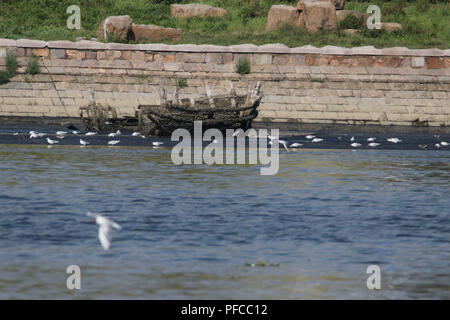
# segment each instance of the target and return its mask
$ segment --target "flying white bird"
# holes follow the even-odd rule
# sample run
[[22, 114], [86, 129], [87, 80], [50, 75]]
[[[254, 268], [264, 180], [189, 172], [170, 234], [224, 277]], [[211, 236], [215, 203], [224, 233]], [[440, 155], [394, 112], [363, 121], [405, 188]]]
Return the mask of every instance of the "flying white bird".
[[109, 140], [107, 144], [110, 145], [115, 145], [119, 143], [121, 141], [119, 140], [111, 140], [110, 142]]
[[88, 132], [84, 135], [89, 136], [95, 135], [98, 133], [94, 132]]
[[279, 145], [283, 145], [283, 146], [286, 150], [288, 153], [289, 151], [287, 147], [287, 141], [283, 140], [273, 139], [275, 140], [271, 140], [269, 143], [269, 145], [273, 145], [271, 144], [274, 143], [278, 142]]
[[355, 142], [351, 144], [351, 148], [352, 147], [356, 148], [362, 146], [360, 145], [362, 144], [358, 143]]
[[378, 143], [372, 142], [368, 144], [370, 147], [376, 147], [380, 145], [380, 143]]
[[53, 140], [47, 137], [47, 140], [48, 144], [52, 145], [55, 144], [59, 143], [61, 141]]
[[372, 142], [376, 140], [377, 139], [373, 137], [369, 137], [367, 140], [368, 142]]
[[98, 236], [100, 243], [104, 250], [109, 250], [111, 246], [111, 241], [112, 237], [111, 234], [112, 228], [116, 229], [117, 230], [121, 230], [121, 226], [119, 225], [115, 222], [101, 215], [95, 214], [88, 212], [86, 216], [93, 217], [95, 222], [99, 225]]
[[[163, 144], [163, 142], [159, 142], [156, 141], [151, 143], [153, 144], [151, 145], [155, 146], [159, 146]], [[216, 140], [213, 141], [213, 143], [217, 143], [218, 142], [214, 142], [214, 141], [218, 141]]]
[[312, 141], [312, 143], [316, 143], [321, 142], [325, 139], [319, 138], [314, 138]]
[[395, 144], [401, 142], [402, 142], [402, 140], [398, 138], [388, 138], [387, 141]]
[[292, 148], [297, 148], [301, 146], [303, 146], [303, 144], [299, 143], [294, 143], [289, 146]]
[[316, 137], [313, 135], [308, 135], [304, 137], [307, 139], [313, 139]]
[[443, 146], [447, 146], [450, 144], [447, 142], [443, 141], [439, 143]]
[[86, 146], [86, 145], [90, 144], [90, 142], [82, 140], [83, 139], [80, 139], [80, 143], [82, 146]]

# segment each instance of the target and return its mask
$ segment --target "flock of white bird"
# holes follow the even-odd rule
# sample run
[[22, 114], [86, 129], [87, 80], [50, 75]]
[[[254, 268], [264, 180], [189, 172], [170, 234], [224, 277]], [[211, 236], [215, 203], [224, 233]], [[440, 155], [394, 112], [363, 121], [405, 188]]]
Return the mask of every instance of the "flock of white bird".
[[[35, 138], [42, 138], [46, 137], [47, 143], [50, 145], [58, 144], [69, 132], [63, 131], [56, 131], [55, 135], [59, 140], [55, 140], [48, 137], [46, 133], [42, 133], [35, 131], [29, 131], [30, 139]], [[288, 153], [290, 148], [299, 148], [303, 146], [303, 143], [295, 142], [288, 146], [288, 142], [286, 140], [282, 140], [276, 137], [268, 135], [269, 145], [276, 143], [284, 148]], [[381, 142], [376, 142], [377, 138], [373, 137], [366, 138], [368, 148], [369, 147], [374, 148], [380, 146]], [[326, 140], [317, 136], [309, 134], [304, 137], [312, 143], [320, 143]], [[355, 148], [363, 147], [363, 142], [357, 142], [353, 135], [350, 139], [350, 147]], [[438, 149], [449, 145], [447, 141], [442, 141], [434, 144], [435, 148]], [[386, 139], [386, 141], [395, 144], [401, 143], [402, 139], [395, 137]], [[110, 133], [106, 136], [113, 138], [122, 135], [119, 129], [115, 132]], [[121, 140], [109, 140], [106, 145], [113, 146], [119, 144]], [[79, 143], [83, 148], [91, 143], [80, 138]], [[130, 135], [134, 137], [147, 138], [139, 132], [134, 132]], [[163, 146], [163, 142], [158, 142], [156, 141], [151, 143], [155, 147]], [[93, 136], [97, 134], [97, 132], [86, 132], [83, 136]], [[81, 133], [78, 131], [75, 130], [70, 132], [76, 136]], [[426, 149], [429, 145], [419, 145], [420, 148]], [[238, 135], [241, 131], [237, 131], [232, 135], [234, 136]], [[213, 143], [218, 143], [218, 140], [214, 140]], [[439, 138], [439, 135], [435, 135], [435, 138]], [[342, 140], [342, 137], [338, 137], [339, 140]], [[19, 133], [15, 133], [14, 135], [19, 135]]]
[[[52, 145], [60, 143], [62, 139], [64, 139], [69, 132], [63, 131], [55, 131], [55, 135], [59, 140], [54, 140], [47, 136], [48, 134], [35, 131], [29, 131], [29, 139], [38, 138], [43, 138], [45, 137], [48, 144]], [[120, 136], [122, 133], [118, 129], [116, 132], [110, 133], [107, 136], [112, 138]], [[106, 145], [113, 146], [119, 144], [121, 140], [109, 140]], [[80, 146], [84, 147], [90, 144], [90, 142], [80, 138], [79, 140]], [[132, 132], [131, 136], [144, 138], [146, 137], [139, 132]], [[93, 136], [97, 134], [97, 132], [86, 132], [83, 136]], [[160, 146], [164, 143], [156, 141], [151, 144], [156, 147]], [[76, 135], [81, 135], [79, 131], [75, 130], [70, 133]], [[13, 135], [21, 135], [18, 132]]]
[[[272, 143], [277, 143], [285, 148], [289, 152], [287, 145], [287, 140], [281, 140], [277, 138], [272, 136], [268, 136], [269, 140], [270, 140], [269, 145], [272, 145]], [[372, 148], [378, 147], [382, 144], [374, 141], [378, 139], [374, 137], [370, 137], [366, 139], [368, 144], [366, 145]], [[320, 138], [313, 135], [307, 135], [304, 137], [312, 143], [319, 143], [325, 141], [323, 138]], [[350, 146], [353, 148], [358, 148], [364, 145], [359, 142], [358, 143], [353, 135], [350, 139]], [[386, 141], [395, 144], [402, 142], [402, 139], [396, 137], [386, 139]], [[435, 144], [436, 149], [438, 149], [442, 146], [448, 146], [450, 143], [443, 141]], [[303, 143], [294, 142], [288, 147], [293, 148], [299, 148], [303, 146]], [[427, 145], [418, 145], [422, 148], [427, 148]], [[339, 140], [342, 140], [342, 137], [338, 137]], [[439, 138], [439, 136], [435, 136], [435, 138]]]

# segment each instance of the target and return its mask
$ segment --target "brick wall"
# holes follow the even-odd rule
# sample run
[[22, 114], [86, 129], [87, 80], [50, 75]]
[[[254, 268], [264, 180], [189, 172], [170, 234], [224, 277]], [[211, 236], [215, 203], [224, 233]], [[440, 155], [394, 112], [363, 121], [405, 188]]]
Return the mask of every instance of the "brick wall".
[[[330, 47], [317, 48], [310, 46], [288, 48], [279, 44], [259, 46], [241, 45], [226, 47], [206, 45], [123, 44], [86, 41], [73, 42], [65, 41], [46, 42], [34, 40], [14, 40], [0, 39], [0, 69], [5, 65], [4, 58], [8, 50], [18, 54], [20, 67], [17, 75], [9, 83], [0, 86], [0, 116], [79, 117], [79, 107], [89, 104], [89, 88], [94, 89], [95, 102], [115, 107], [121, 116], [133, 115], [138, 105], [159, 103], [158, 87], [164, 85], [170, 96], [178, 79], [186, 79], [188, 86], [180, 90], [180, 97], [205, 95], [204, 83], [208, 83], [214, 94], [228, 92], [232, 80], [238, 93], [245, 93], [250, 84], [261, 81], [264, 95], [256, 121], [268, 122], [405, 125], [411, 125], [415, 120], [426, 121], [431, 126], [450, 125], [450, 50], [429, 49], [413, 50], [402, 48], [376, 49], [372, 47], [348, 48]], [[29, 59], [32, 53], [40, 57], [41, 73], [33, 76], [24, 73]], [[251, 74], [242, 76], [235, 72], [235, 63], [245, 56], [251, 63]]]

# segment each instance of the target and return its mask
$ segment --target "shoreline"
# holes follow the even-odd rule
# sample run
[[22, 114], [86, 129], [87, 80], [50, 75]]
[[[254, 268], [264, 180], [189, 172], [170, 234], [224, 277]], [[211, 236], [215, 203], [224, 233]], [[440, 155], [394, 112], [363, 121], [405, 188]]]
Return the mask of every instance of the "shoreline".
[[[18, 65], [17, 74], [7, 83], [0, 86], [0, 116], [76, 118], [80, 115], [80, 109], [89, 105], [92, 98], [98, 106], [108, 107], [110, 114], [116, 118], [135, 117], [140, 105], [159, 105], [161, 98], [159, 94], [161, 89], [166, 90], [168, 99], [173, 99], [175, 88], [179, 86], [179, 99], [206, 97], [206, 86], [210, 87], [212, 96], [228, 93], [234, 88], [237, 95], [246, 94], [250, 85], [260, 82], [263, 95], [254, 124], [261, 123], [287, 123], [291, 126], [301, 127], [315, 124], [407, 126], [449, 127], [450, 123], [450, 50], [428, 49], [411, 50], [406, 48], [377, 49], [373, 47], [344, 48], [329, 46], [318, 48], [311, 46], [291, 48], [279, 44], [261, 45], [239, 45], [226, 47], [203, 45], [128, 44], [104, 43], [89, 41], [59, 41], [17, 40], [0, 39], [0, 67], [4, 67], [6, 52], [16, 54]], [[39, 57], [40, 74], [32, 75], [26, 72], [32, 55]], [[244, 58], [249, 65], [249, 73], [239, 72], [237, 66]]]

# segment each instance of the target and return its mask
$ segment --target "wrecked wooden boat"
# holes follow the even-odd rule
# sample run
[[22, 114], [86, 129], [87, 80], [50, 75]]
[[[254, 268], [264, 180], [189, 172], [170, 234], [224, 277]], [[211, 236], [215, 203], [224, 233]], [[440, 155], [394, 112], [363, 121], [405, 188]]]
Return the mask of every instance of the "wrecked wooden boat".
[[79, 108], [81, 119], [87, 130], [93, 130], [99, 132], [110, 132], [118, 130], [129, 131], [135, 131], [138, 127], [138, 121], [137, 114], [135, 117], [127, 116], [119, 118], [116, 109], [110, 106], [104, 106], [96, 103], [93, 96], [93, 91], [90, 89], [90, 101], [88, 106], [82, 107]]
[[232, 84], [230, 94], [212, 96], [209, 86], [205, 86], [207, 97], [196, 99], [190, 98], [178, 99], [178, 87], [175, 88], [174, 96], [172, 100], [167, 100], [166, 91], [160, 87], [160, 97], [161, 103], [158, 105], [139, 105], [138, 110], [138, 114], [139, 130], [144, 131], [148, 128], [148, 133], [154, 135], [169, 135], [175, 130], [181, 128], [193, 131], [194, 127], [194, 121], [202, 121], [202, 126], [203, 130], [211, 128], [215, 128], [223, 131], [227, 129], [236, 129], [240, 128], [246, 130], [251, 127], [252, 120], [258, 116], [257, 108], [262, 98], [260, 91], [261, 85], [259, 81], [247, 95], [237, 95]]

